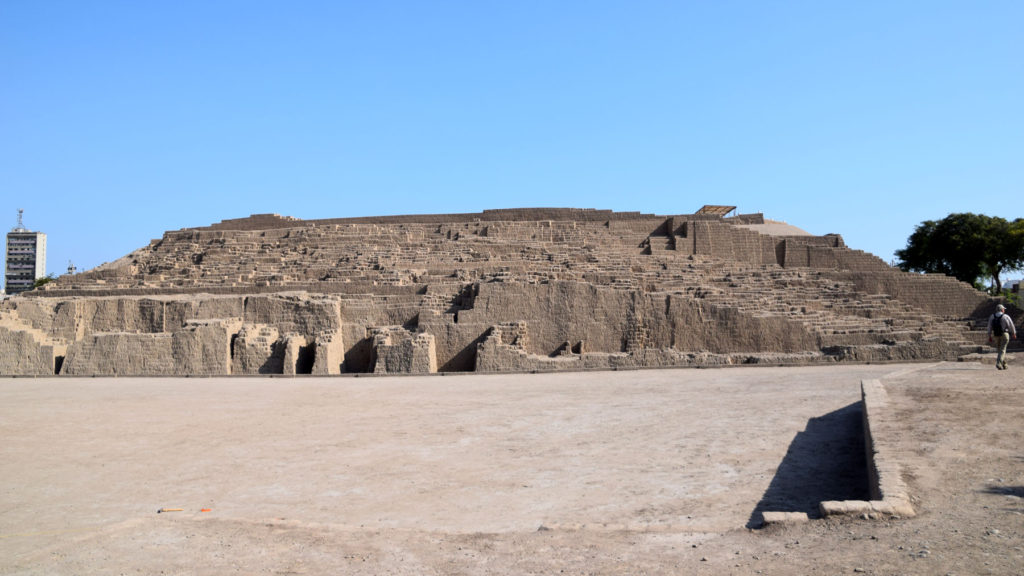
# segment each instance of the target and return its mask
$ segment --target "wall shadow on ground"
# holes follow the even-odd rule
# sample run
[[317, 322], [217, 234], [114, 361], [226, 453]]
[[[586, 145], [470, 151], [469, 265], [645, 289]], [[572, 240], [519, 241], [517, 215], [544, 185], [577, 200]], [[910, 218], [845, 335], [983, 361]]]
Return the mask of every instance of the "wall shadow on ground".
[[768, 488], [752, 512], [747, 524], [748, 529], [762, 526], [762, 511], [803, 512], [812, 518], [820, 517], [819, 502], [826, 500], [870, 500], [869, 484], [862, 416], [862, 404], [857, 402], [825, 415], [809, 419], [805, 429], [794, 437]]
[[1024, 498], [1024, 486], [991, 485], [988, 485], [982, 492], [995, 495], [1012, 496], [1019, 498]]
[[1001, 509], [1005, 512], [1010, 512], [1020, 514], [1024, 511], [1024, 486], [1008, 485], [999, 485], [989, 484], [981, 492], [987, 494], [1004, 497], [1005, 507]]

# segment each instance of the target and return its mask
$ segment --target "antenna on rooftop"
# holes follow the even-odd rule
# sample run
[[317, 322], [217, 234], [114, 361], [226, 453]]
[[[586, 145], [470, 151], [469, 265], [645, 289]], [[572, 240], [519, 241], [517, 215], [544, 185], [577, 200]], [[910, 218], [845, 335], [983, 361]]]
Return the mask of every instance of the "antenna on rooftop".
[[77, 271], [73, 261], [69, 260], [68, 263], [67, 273], [68, 275], [72, 275], [76, 274]]
[[17, 225], [13, 231], [25, 231], [23, 224], [23, 215], [24, 209], [18, 208], [18, 214]]

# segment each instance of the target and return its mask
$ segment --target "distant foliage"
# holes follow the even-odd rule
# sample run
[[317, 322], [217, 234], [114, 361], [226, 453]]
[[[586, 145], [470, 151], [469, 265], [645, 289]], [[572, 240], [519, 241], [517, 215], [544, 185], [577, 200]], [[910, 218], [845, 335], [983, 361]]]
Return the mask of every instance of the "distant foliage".
[[51, 273], [46, 276], [36, 279], [33, 285], [33, 289], [37, 288], [55, 280], [56, 276], [52, 273]]
[[1015, 293], [1007, 290], [1003, 290], [1002, 295], [1005, 300], [1011, 304], [1019, 308], [1022, 308], [1021, 295], [1019, 292]]
[[979, 280], [991, 280], [991, 292], [996, 295], [1002, 292], [1001, 272], [1024, 267], [1024, 219], [1018, 218], [1011, 222], [1003, 218], [969, 213], [955, 213], [937, 221], [925, 221], [918, 226], [908, 240], [906, 248], [897, 251], [898, 266], [905, 271], [930, 272], [947, 274], [967, 283], [978, 285]]

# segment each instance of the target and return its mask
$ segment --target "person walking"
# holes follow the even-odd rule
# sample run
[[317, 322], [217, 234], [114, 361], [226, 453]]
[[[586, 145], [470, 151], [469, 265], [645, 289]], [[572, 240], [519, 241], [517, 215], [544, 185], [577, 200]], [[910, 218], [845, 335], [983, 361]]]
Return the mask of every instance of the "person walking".
[[1015, 326], [1012, 319], [1005, 312], [1005, 307], [1001, 304], [996, 306], [996, 312], [990, 318], [988, 324], [988, 342], [993, 343], [993, 335], [997, 340], [995, 344], [998, 351], [996, 362], [997, 369], [1004, 370], [1007, 368], [1005, 359], [1007, 347], [1010, 340], [1016, 337]]

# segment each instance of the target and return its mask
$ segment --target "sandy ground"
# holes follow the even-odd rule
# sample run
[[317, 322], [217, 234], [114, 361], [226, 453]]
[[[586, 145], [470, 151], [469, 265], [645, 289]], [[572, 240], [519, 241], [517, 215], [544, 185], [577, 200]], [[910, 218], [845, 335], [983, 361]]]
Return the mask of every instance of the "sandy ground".
[[[1022, 574], [1024, 571], [1024, 372], [964, 363], [787, 368], [744, 368], [523, 375], [345, 378], [0, 379], [0, 574]], [[758, 530], [763, 510], [815, 512], [818, 500], [866, 497], [858, 383], [865, 378], [882, 378], [901, 423], [896, 444], [919, 516], [895, 520], [828, 519]]]

